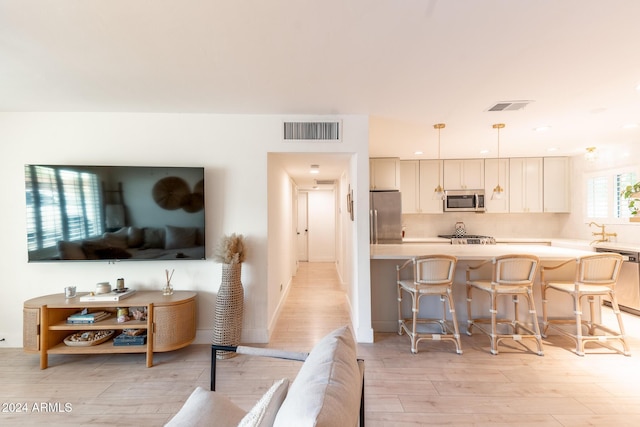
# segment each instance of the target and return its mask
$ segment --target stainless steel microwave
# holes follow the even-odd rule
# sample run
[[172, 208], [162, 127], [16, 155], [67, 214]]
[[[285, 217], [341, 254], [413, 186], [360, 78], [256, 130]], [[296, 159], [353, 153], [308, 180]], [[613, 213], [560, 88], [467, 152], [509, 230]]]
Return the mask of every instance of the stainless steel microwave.
[[444, 204], [444, 211], [449, 212], [485, 212], [485, 193], [483, 189], [478, 190], [452, 190], [446, 191], [446, 194]]

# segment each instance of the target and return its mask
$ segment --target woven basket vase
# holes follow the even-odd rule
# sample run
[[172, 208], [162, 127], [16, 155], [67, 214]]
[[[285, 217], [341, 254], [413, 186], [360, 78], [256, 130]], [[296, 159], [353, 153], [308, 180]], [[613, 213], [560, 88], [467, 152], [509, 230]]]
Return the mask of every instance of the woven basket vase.
[[[241, 282], [241, 263], [232, 263], [230, 264], [222, 264], [222, 279], [216, 301], [213, 343], [218, 345], [233, 346], [239, 346], [241, 337], [243, 320], [243, 305], [244, 293], [243, 286]], [[227, 359], [235, 356], [236, 352], [218, 351], [216, 357], [219, 359]]]

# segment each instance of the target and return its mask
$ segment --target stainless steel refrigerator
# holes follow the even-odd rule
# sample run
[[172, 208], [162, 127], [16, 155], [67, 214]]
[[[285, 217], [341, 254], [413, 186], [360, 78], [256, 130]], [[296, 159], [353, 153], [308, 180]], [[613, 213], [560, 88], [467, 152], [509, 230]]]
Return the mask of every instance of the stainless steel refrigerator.
[[388, 191], [383, 192], [370, 192], [370, 243], [375, 244], [383, 244], [402, 243], [401, 193], [397, 191]]

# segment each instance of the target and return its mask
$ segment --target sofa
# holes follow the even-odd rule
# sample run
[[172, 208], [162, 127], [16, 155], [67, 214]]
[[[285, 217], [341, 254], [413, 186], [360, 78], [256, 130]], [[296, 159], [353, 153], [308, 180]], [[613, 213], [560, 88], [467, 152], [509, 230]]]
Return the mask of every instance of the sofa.
[[112, 232], [105, 232], [101, 237], [75, 241], [58, 241], [58, 258], [70, 260], [131, 259], [174, 259], [178, 258], [199, 259], [204, 259], [205, 255], [204, 244], [204, 232], [196, 227], [178, 227], [168, 225], [164, 227], [124, 227]]
[[244, 354], [274, 357], [305, 361], [292, 383], [288, 378], [277, 379], [250, 411], [243, 410], [218, 391], [211, 391], [200, 387], [196, 388], [179, 411], [165, 426], [169, 427], [206, 426], [214, 425], [218, 427], [272, 427], [293, 426], [298, 427], [315, 426], [319, 427], [364, 426], [364, 362], [356, 357], [356, 346], [351, 327], [345, 326], [335, 330], [320, 340], [309, 353], [294, 353], [240, 346], [236, 347], [212, 346], [212, 380], [211, 389], [215, 390], [216, 349], [231, 350]]

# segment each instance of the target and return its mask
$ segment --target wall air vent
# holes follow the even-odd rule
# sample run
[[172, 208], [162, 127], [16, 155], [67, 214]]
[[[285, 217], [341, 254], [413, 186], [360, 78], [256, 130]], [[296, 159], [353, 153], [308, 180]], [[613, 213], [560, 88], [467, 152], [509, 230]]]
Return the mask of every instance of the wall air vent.
[[515, 111], [523, 109], [529, 104], [534, 101], [526, 100], [519, 101], [502, 101], [498, 102], [487, 109], [487, 111]]
[[319, 122], [283, 122], [283, 137], [285, 141], [314, 141], [337, 142], [341, 141], [341, 121], [323, 121]]

